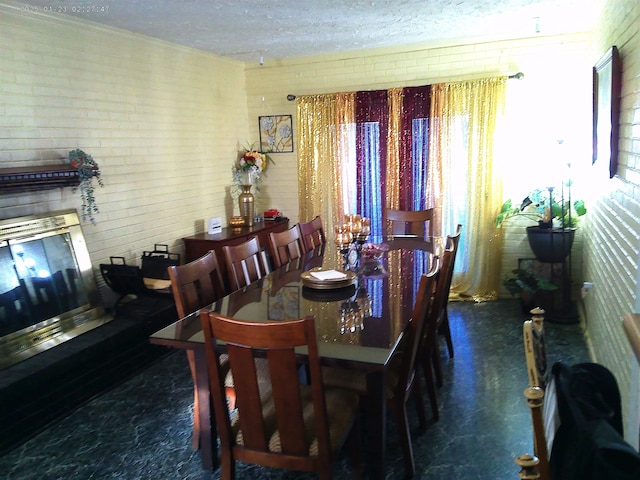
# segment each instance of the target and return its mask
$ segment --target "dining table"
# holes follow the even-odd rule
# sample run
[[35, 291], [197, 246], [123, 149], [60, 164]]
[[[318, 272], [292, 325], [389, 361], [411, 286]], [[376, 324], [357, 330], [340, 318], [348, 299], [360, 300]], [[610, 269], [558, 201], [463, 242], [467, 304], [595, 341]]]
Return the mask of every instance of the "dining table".
[[[385, 383], [390, 360], [410, 319], [421, 275], [428, 272], [435, 255], [441, 255], [446, 237], [429, 237], [425, 239], [408, 236], [383, 238], [381, 243], [352, 245], [346, 250], [329, 242], [282, 266], [261, 279], [220, 299], [207, 307], [228, 317], [250, 321], [282, 321], [314, 315], [320, 359], [323, 365], [340, 367], [364, 373], [367, 387], [364, 429], [365, 472], [368, 478], [385, 478], [386, 426], [387, 405]], [[194, 431], [193, 446], [200, 449], [203, 470], [217, 469], [216, 429], [210, 396], [203, 335], [199, 311], [193, 313], [150, 335], [150, 343], [191, 351], [195, 360], [194, 378], [198, 407], [199, 431]], [[318, 273], [337, 272], [343, 281], [320, 280]], [[304, 351], [299, 357], [304, 363]]]

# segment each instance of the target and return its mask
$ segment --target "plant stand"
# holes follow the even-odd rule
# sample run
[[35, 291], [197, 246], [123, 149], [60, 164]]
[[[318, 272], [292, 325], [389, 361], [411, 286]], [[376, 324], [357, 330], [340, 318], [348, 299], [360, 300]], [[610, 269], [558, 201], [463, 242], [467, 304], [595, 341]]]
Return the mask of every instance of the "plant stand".
[[570, 256], [566, 259], [559, 262], [542, 262], [535, 258], [525, 258], [519, 259], [519, 268], [529, 271], [535, 275], [547, 278], [549, 282], [558, 286], [558, 290], [552, 291], [538, 291], [533, 302], [545, 309], [546, 313], [545, 319], [553, 323], [570, 324], [578, 323], [579, 319], [576, 306], [571, 297]]

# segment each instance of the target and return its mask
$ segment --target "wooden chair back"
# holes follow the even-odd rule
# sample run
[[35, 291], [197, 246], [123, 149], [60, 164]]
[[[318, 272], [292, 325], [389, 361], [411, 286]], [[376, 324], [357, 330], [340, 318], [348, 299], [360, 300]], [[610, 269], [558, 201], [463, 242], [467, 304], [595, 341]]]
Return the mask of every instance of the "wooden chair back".
[[[212, 398], [220, 440], [222, 478], [233, 478], [235, 461], [239, 461], [277, 468], [320, 472], [320, 478], [330, 478], [335, 449], [332, 445], [340, 444], [339, 438], [349, 432], [358, 412], [358, 396], [354, 393], [340, 392], [333, 396], [324, 390], [317, 344], [314, 317], [307, 317], [289, 321], [267, 322], [250, 322], [232, 319], [213, 312], [202, 312], [201, 316]], [[224, 388], [224, 371], [220, 368], [215, 341], [225, 342], [232, 374], [235, 379], [237, 411], [232, 414], [227, 410]], [[297, 359], [296, 347], [306, 347], [308, 354], [308, 382], [300, 382], [300, 365]], [[266, 355], [271, 379], [268, 383], [261, 382], [256, 371], [255, 357]]]
[[227, 294], [214, 251], [209, 251], [206, 255], [186, 264], [168, 267], [169, 278], [171, 282], [171, 287], [179, 318], [184, 318], [189, 314], [209, 305]]
[[426, 210], [416, 211], [410, 211], [390, 209], [385, 209], [384, 223], [387, 235], [414, 235], [421, 238], [433, 236], [433, 216], [434, 210], [431, 208]]
[[432, 293], [440, 270], [440, 260], [435, 256], [431, 270], [428, 273], [421, 276], [412, 316], [405, 329], [401, 341], [406, 343], [401, 346], [402, 356], [402, 362], [397, 371], [399, 380], [397, 393], [402, 393], [399, 397], [407, 398], [413, 379], [416, 359], [423, 336], [426, 324], [431, 308], [433, 297]]
[[[213, 303], [227, 294], [225, 285], [221, 275], [215, 252], [211, 251], [197, 259], [186, 264], [168, 267], [168, 272], [178, 317], [182, 318]], [[195, 352], [187, 349], [187, 356], [194, 383], [194, 407], [192, 441], [192, 445], [194, 449], [200, 448], [200, 436], [199, 399], [197, 385]]]
[[[449, 322], [448, 309], [448, 302], [451, 290], [451, 285], [454, 272], [454, 268], [458, 250], [462, 227], [462, 225], [458, 224], [455, 234], [447, 236], [446, 249], [451, 251], [451, 257], [448, 267], [447, 265], [446, 277], [444, 287], [446, 291], [446, 294], [442, 308], [442, 314], [439, 320], [439, 325], [438, 330], [445, 338], [447, 345], [450, 359], [454, 357], [454, 351]], [[439, 382], [441, 385], [442, 381], [440, 378]], [[441, 376], [441, 372], [437, 373]]]
[[258, 237], [254, 237], [238, 245], [224, 245], [223, 252], [226, 263], [230, 287], [232, 291], [238, 290], [268, 274], [270, 270], [260, 245]]
[[322, 221], [320, 216], [316, 216], [314, 219], [308, 222], [302, 222], [298, 224], [302, 241], [304, 252], [310, 251], [321, 245], [326, 243], [326, 237]]
[[443, 309], [448, 293], [446, 287], [446, 274], [452, 262], [452, 250], [446, 249], [440, 259], [440, 267], [432, 292], [432, 299], [431, 308], [423, 330], [420, 355], [421, 362], [427, 388], [427, 392], [430, 402], [433, 420], [437, 421], [439, 418], [439, 413], [437, 400], [436, 377], [438, 377], [441, 367], [439, 358], [438, 337], [438, 330]]
[[416, 377], [416, 360], [420, 348], [425, 325], [431, 308], [434, 286], [440, 267], [437, 257], [430, 272], [421, 276], [420, 282], [413, 311], [412, 317], [406, 326], [396, 348], [396, 353], [390, 361], [391, 377], [397, 377], [396, 385], [390, 384], [393, 394], [388, 401], [396, 419], [405, 465], [407, 477], [412, 477], [415, 473], [415, 463], [406, 406], [409, 399], [413, 394], [421, 429], [426, 428], [426, 420], [419, 378]]
[[303, 252], [302, 240], [300, 235], [300, 231], [297, 225], [296, 225], [282, 232], [270, 232], [269, 237], [272, 257], [274, 264], [274, 268], [278, 268], [287, 263], [302, 256]]

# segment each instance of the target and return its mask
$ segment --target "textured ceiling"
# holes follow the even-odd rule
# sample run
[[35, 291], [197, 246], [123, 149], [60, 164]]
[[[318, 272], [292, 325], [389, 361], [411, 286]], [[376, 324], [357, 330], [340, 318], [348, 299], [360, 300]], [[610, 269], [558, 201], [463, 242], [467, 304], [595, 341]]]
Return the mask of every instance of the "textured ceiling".
[[9, 0], [0, 4], [25, 5], [25, 11], [41, 13], [56, 11], [103, 24], [244, 61], [256, 61], [360, 49], [435, 42], [453, 42], [465, 39], [484, 40], [528, 37], [541, 34], [569, 33], [590, 30], [597, 16], [601, 0], [272, 0], [265, 1], [253, 0], [37, 0], [21, 1]]

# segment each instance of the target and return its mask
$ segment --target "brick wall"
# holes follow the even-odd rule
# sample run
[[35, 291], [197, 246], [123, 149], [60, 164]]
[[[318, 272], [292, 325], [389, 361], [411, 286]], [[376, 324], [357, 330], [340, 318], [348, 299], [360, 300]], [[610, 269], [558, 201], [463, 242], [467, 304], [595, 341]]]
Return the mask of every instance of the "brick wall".
[[640, 412], [630, 409], [630, 398], [638, 393], [630, 391], [631, 380], [635, 359], [621, 324], [624, 314], [640, 311], [638, 276], [640, 225], [640, 91], [638, 80], [640, 76], [640, 4], [634, 0], [607, 0], [600, 27], [594, 37], [594, 62], [612, 45], [618, 46], [623, 66], [623, 79], [621, 107], [618, 174], [613, 180], [607, 180], [606, 171], [594, 185], [598, 197], [589, 215], [588, 234], [585, 239], [584, 268], [584, 278], [594, 283], [594, 288], [585, 299], [585, 317], [595, 359], [613, 371], [620, 385], [625, 416], [625, 432], [629, 441], [638, 447], [638, 428]]
[[[100, 212], [96, 217], [97, 225], [83, 225], [94, 265], [107, 260], [110, 255], [124, 255], [130, 263], [138, 262], [143, 250], [148, 250], [156, 243], [167, 243], [174, 252], [182, 247], [181, 237], [204, 231], [207, 217], [233, 215], [228, 187], [231, 183], [231, 165], [247, 136], [246, 98], [243, 64], [163, 42], [85, 23], [73, 19], [24, 13], [0, 5], [0, 167], [61, 163], [70, 149], [79, 148], [91, 154], [100, 165], [104, 186], [95, 192]], [[79, 192], [66, 188], [39, 193], [0, 196], [0, 217], [4, 218], [39, 212], [80, 207]]]

